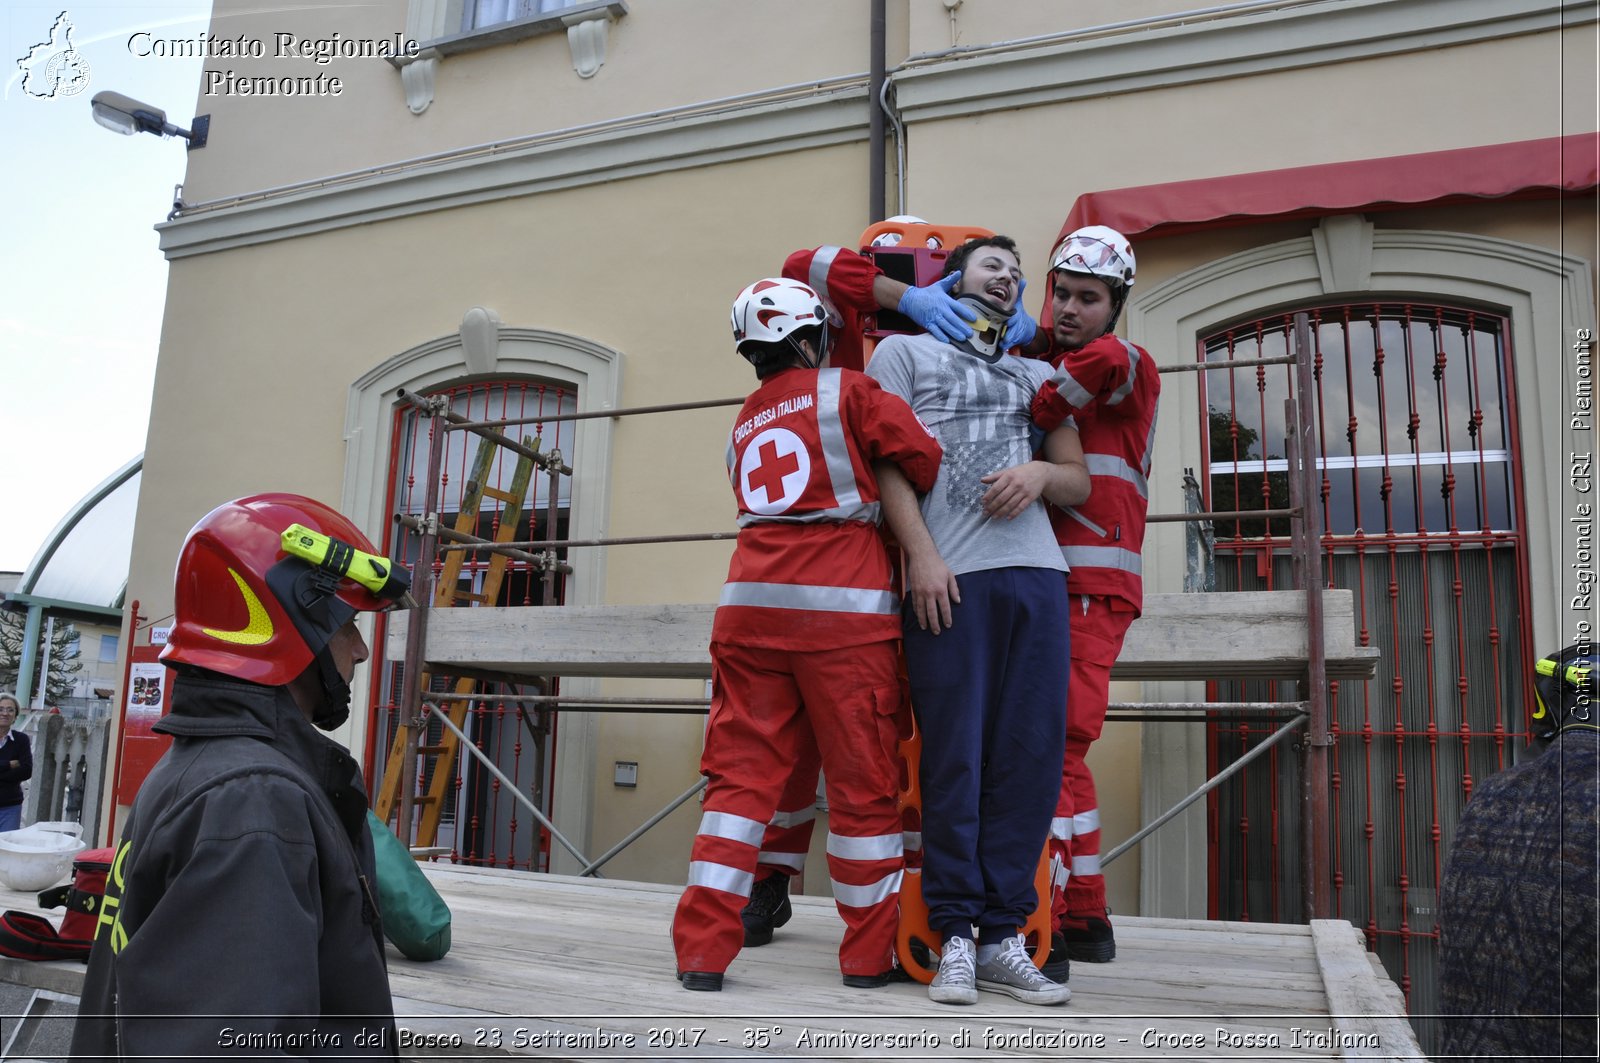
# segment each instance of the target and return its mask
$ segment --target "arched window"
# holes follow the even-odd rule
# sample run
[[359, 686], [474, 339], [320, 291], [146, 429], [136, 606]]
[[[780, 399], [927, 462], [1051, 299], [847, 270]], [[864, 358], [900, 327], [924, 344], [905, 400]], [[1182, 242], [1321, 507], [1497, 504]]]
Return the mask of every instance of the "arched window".
[[[573, 502], [571, 474], [541, 470], [525, 458], [467, 430], [446, 432], [438, 467], [430, 472], [431, 419], [409, 406], [395, 409], [391, 511], [402, 516], [424, 516], [429, 475], [436, 476], [436, 510], [441, 526], [484, 539], [521, 542], [567, 539]], [[534, 820], [475, 758], [457, 755], [448, 765], [442, 757], [419, 757], [419, 789], [426, 794], [437, 771], [452, 771], [439, 813], [437, 833], [422, 841], [449, 850], [453, 861], [478, 865], [548, 870], [548, 842]], [[485, 682], [474, 683], [476, 693], [497, 695], [497, 699], [470, 701], [462, 724], [475, 743], [548, 816], [559, 719], [531, 703], [497, 700], [515, 694], [555, 693], [538, 685]], [[566, 598], [566, 549], [521, 551], [523, 556], [500, 557], [481, 551], [456, 551], [444, 542], [434, 564], [435, 606], [526, 607], [560, 605]], [[526, 421], [495, 430], [546, 456], [557, 452], [568, 466], [582, 465], [573, 421], [524, 420], [577, 413], [578, 394], [569, 383], [531, 380], [504, 380], [453, 385], [434, 392], [448, 396], [450, 411], [474, 422]], [[398, 721], [403, 662], [386, 661], [377, 695], [379, 749], [390, 749]], [[420, 534], [401, 525], [390, 553], [414, 568], [419, 559]], [[444, 726], [433, 718], [420, 744], [437, 747], [444, 739]], [[429, 691], [438, 695], [458, 689], [454, 677], [430, 676]]]
[[[492, 313], [476, 309], [464, 319], [463, 332], [428, 341], [381, 362], [352, 384], [347, 401], [345, 486], [341, 508], [385, 540], [394, 556], [416, 556], [392, 517], [420, 512], [427, 465], [426, 425], [397, 403], [398, 393], [449, 394], [454, 411], [475, 419], [496, 420], [602, 411], [617, 405], [621, 355], [576, 335], [500, 325]], [[496, 762], [569, 837], [585, 838], [592, 813], [594, 723], [584, 714], [562, 720], [559, 737], [513, 703], [488, 701], [475, 733], [494, 746]], [[612, 431], [609, 417], [507, 427], [506, 435], [540, 435], [543, 450], [559, 449], [572, 475], [559, 477], [552, 492], [548, 477], [535, 476], [527, 494], [532, 503], [516, 508], [517, 538], [598, 538], [606, 522]], [[548, 852], [538, 826], [521, 806], [489, 783], [474, 765], [452, 780], [449, 800], [471, 833], [446, 834], [442, 816], [440, 836], [462, 859], [501, 866], [544, 868]], [[392, 733], [400, 653], [389, 654], [380, 622], [371, 665], [358, 679], [357, 702], [369, 708], [356, 725], [351, 746], [364, 749], [370, 788], [378, 794]], [[571, 575], [547, 585], [543, 572], [526, 565], [511, 567], [494, 603], [507, 605], [596, 604], [603, 591], [604, 561], [599, 550], [557, 556], [572, 567]], [[452, 430], [441, 466], [439, 504], [447, 526], [459, 510], [479, 437]], [[463, 602], [480, 593], [488, 562], [469, 559], [455, 585]], [[511, 518], [508, 507], [492, 496], [481, 506], [480, 530], [490, 539], [497, 525]], [[498, 456], [483, 481], [494, 490], [507, 487], [515, 457]], [[592, 693], [597, 680], [573, 678], [564, 684], [566, 694]]]
[[[1352, 214], [1324, 219], [1309, 236], [1250, 248], [1200, 265], [1138, 292], [1129, 306], [1129, 334], [1163, 360], [1271, 357], [1290, 353], [1286, 314], [1315, 314], [1316, 394], [1309, 405], [1326, 513], [1321, 533], [1326, 585], [1354, 592], [1359, 640], [1383, 654], [1373, 681], [1330, 685], [1336, 744], [1332, 754], [1333, 914], [1362, 928], [1419, 1015], [1434, 1011], [1435, 890], [1460, 811], [1478, 780], [1511, 762], [1522, 740], [1533, 644], [1548, 649], [1564, 637], [1562, 549], [1570, 405], [1565, 353], [1571, 325], [1593, 325], [1595, 289], [1586, 259], [1479, 234], [1378, 228]], [[1141, 855], [1142, 893], [1148, 913], [1266, 920], [1299, 918], [1299, 763], [1289, 747], [1279, 747], [1211, 795], [1204, 861], [1192, 838], [1156, 836]], [[1212, 510], [1278, 508], [1283, 498], [1283, 433], [1289, 370], [1274, 365], [1169, 376], [1157, 436], [1152, 511], [1182, 509], [1180, 478], [1187, 454], [1204, 454], [1199, 477]], [[1271, 723], [1232, 718], [1146, 744], [1142, 782], [1147, 805], [1166, 808], [1271, 733]], [[1290, 587], [1284, 521], [1218, 522], [1218, 588]], [[1295, 697], [1291, 691], [1212, 687], [1224, 700]], [[1156, 569], [1155, 589], [1177, 590], [1160, 548], [1152, 559], [1147, 544], [1147, 572]], [[1208, 881], [1202, 898], [1188, 885]]]
[[[1432, 950], [1410, 948], [1435, 936], [1432, 907], [1448, 836], [1475, 781], [1505, 768], [1526, 737], [1523, 691], [1528, 677], [1527, 584], [1507, 319], [1498, 312], [1435, 303], [1362, 302], [1309, 307], [1315, 392], [1311, 402], [1324, 511], [1321, 533], [1325, 585], [1354, 591], [1359, 640], [1383, 652], [1377, 678], [1370, 683], [1334, 684], [1332, 698], [1336, 915], [1368, 928], [1379, 948], [1417, 982], [1414, 965], [1431, 966]], [[1214, 793], [1211, 806], [1221, 829], [1213, 847], [1213, 913], [1221, 918], [1277, 921], [1296, 918], [1299, 909], [1298, 758], [1275, 750]], [[1290, 367], [1258, 366], [1207, 372], [1201, 385], [1206, 418], [1206, 508], [1216, 511], [1288, 506], [1285, 409]], [[1293, 586], [1287, 518], [1219, 521], [1215, 530], [1217, 590], [1254, 590]], [[1273, 359], [1291, 351], [1292, 314], [1275, 314], [1213, 331], [1199, 340], [1197, 356], [1206, 361]], [[1275, 723], [1231, 717], [1210, 725], [1210, 761], [1220, 770], [1272, 733]], [[1259, 700], [1281, 692], [1218, 684], [1222, 699]]]
[[[1373, 302], [1311, 308], [1319, 466], [1323, 472], [1325, 536], [1347, 537], [1354, 543], [1381, 537], [1512, 531], [1513, 471], [1504, 314], [1430, 304]], [[1205, 374], [1209, 492], [1214, 509], [1262, 508], [1287, 499], [1287, 462], [1278, 451], [1285, 436], [1281, 388], [1268, 386], [1274, 370], [1236, 369]], [[1204, 360], [1275, 358], [1289, 353], [1293, 314], [1238, 324], [1201, 339]], [[1216, 530], [1219, 541], [1287, 534], [1287, 519], [1223, 521]]]

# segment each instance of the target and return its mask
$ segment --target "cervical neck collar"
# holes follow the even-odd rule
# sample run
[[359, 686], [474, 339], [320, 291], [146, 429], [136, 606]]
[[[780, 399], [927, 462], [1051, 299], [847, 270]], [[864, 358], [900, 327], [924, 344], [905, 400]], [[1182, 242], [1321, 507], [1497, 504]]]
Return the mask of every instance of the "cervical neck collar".
[[972, 336], [953, 345], [991, 363], [996, 362], [1004, 353], [1001, 344], [1008, 315], [983, 296], [975, 294], [962, 294], [956, 298], [977, 313], [977, 319], [970, 323], [972, 330]]

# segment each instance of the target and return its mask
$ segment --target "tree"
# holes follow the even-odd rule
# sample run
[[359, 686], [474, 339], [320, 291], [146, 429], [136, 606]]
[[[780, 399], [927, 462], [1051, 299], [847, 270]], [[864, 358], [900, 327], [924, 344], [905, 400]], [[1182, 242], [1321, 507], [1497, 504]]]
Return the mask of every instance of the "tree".
[[[55, 703], [72, 695], [74, 688], [73, 677], [83, 668], [77, 643], [78, 633], [72, 624], [58, 621], [50, 628], [50, 665], [44, 699], [46, 703]], [[19, 687], [19, 673], [26, 630], [25, 615], [0, 610], [0, 689], [15, 690]], [[32, 665], [35, 683], [45, 640], [45, 625], [41, 625]]]
[[[1217, 473], [1212, 474], [1212, 509], [1218, 512], [1246, 511], [1289, 508], [1289, 481], [1287, 472], [1245, 474]], [[1227, 411], [1212, 408], [1208, 411], [1212, 462], [1247, 461], [1257, 459], [1258, 432], [1237, 422]], [[1218, 540], [1256, 539], [1290, 534], [1289, 518], [1250, 518], [1215, 521], [1215, 533]], [[1280, 455], [1268, 453], [1267, 460], [1276, 460]]]

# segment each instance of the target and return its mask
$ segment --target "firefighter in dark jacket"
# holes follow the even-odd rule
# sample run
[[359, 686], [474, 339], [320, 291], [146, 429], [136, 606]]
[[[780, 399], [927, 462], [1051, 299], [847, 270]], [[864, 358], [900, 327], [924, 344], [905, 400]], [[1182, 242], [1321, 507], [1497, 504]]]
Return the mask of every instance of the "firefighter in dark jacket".
[[396, 1057], [396, 1034], [379, 917], [372, 845], [365, 826], [367, 800], [357, 764], [344, 748], [322, 734], [348, 718], [352, 672], [369, 654], [355, 621], [357, 613], [411, 604], [406, 571], [381, 558], [353, 523], [323, 504], [297, 495], [272, 494], [230, 501], [201, 519], [185, 541], [177, 566], [174, 627], [161, 659], [175, 674], [172, 710], [155, 728], [175, 741], [146, 780], [133, 805], [108, 881], [71, 1047], [73, 1058], [236, 1058], [241, 1055]]
[[1597, 902], [1597, 823], [1600, 819], [1600, 646], [1585, 640], [1535, 662], [1536, 709], [1531, 718], [1535, 755], [1478, 783], [1462, 813], [1440, 884], [1438, 985], [1441, 1022], [1438, 1057], [1537, 1060], [1598, 1058], [1597, 1017], [1600, 1010], [1600, 906]]

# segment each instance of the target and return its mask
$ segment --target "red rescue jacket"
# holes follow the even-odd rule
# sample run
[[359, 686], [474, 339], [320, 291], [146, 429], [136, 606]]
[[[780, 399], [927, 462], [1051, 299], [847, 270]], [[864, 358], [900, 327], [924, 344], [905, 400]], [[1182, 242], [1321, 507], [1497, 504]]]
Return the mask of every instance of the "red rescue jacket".
[[745, 401], [728, 440], [727, 465], [739, 512], [740, 533], [713, 624], [712, 641], [787, 650], [833, 649], [900, 637], [900, 619], [888, 558], [878, 528], [881, 515], [878, 486], [871, 464], [874, 459], [894, 460], [919, 492], [932, 488], [943, 449], [902, 400], [882, 390], [873, 379], [853, 370], [793, 368], [770, 377]]
[[1075, 417], [1091, 478], [1091, 496], [1085, 504], [1065, 510], [1049, 507], [1053, 527], [1071, 571], [1067, 579], [1070, 593], [1117, 597], [1142, 610], [1142, 550], [1148, 505], [1148, 483], [1160, 386], [1157, 366], [1147, 351], [1111, 333], [1053, 358], [1056, 372], [1040, 389], [1031, 404], [1035, 423], [1047, 432], [1070, 416]]

